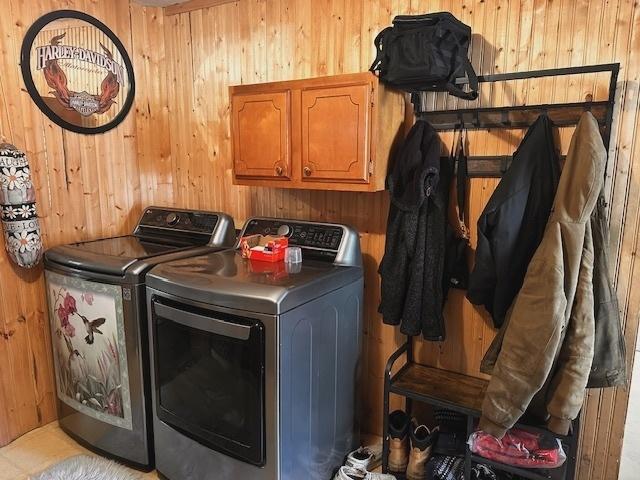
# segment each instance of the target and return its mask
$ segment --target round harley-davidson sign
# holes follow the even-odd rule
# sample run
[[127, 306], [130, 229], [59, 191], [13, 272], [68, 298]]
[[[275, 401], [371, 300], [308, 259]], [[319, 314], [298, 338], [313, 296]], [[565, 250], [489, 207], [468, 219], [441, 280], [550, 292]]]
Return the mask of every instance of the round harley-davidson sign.
[[105, 132], [115, 127], [125, 118], [131, 107], [134, 98], [135, 86], [132, 64], [122, 43], [108, 27], [92, 16], [74, 10], [61, 10], [49, 13], [38, 19], [27, 32], [22, 44], [21, 57], [21, 68], [26, 87], [35, 103], [51, 120], [64, 128], [79, 133], [92, 134]]

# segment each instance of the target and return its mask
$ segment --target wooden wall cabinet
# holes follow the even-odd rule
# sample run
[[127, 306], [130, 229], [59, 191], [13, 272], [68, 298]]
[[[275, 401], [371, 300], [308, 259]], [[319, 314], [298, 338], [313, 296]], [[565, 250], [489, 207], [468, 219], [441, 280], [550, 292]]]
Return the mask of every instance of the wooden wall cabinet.
[[234, 166], [235, 174], [239, 177], [266, 178], [281, 178], [285, 179], [290, 177], [291, 154], [290, 129], [291, 118], [290, 103], [290, 92], [285, 91], [236, 95], [233, 99], [233, 128]]
[[288, 188], [358, 191], [383, 191], [389, 157], [397, 140], [404, 134], [405, 100], [402, 93], [389, 90], [378, 82], [377, 77], [367, 72], [309, 79], [230, 87], [234, 165], [234, 184]]

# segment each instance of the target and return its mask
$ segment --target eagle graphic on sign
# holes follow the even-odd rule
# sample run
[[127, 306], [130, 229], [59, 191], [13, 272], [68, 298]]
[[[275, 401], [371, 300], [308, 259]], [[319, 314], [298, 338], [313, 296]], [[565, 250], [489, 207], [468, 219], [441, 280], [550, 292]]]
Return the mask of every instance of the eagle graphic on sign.
[[[45, 59], [42, 69], [48, 86], [53, 89], [51, 93], [66, 110], [74, 110], [85, 116], [89, 116], [95, 113], [101, 114], [107, 111], [114, 103], [120, 89], [119, 72], [122, 68], [114, 60], [111, 51], [100, 42], [100, 46], [104, 50], [104, 54], [75, 47], [61, 45], [61, 41], [66, 34], [65, 33], [52, 37], [49, 47], [43, 47], [41, 58]], [[99, 94], [91, 94], [85, 91], [77, 92], [69, 90], [67, 77], [64, 71], [58, 63], [59, 58], [78, 58], [98, 65], [108, 69], [108, 73], [101, 83]]]

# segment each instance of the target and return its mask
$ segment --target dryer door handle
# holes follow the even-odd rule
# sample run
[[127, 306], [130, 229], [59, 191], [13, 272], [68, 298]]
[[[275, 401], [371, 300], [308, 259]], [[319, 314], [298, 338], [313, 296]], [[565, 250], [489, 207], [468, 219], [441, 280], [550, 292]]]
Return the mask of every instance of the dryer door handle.
[[242, 340], [248, 340], [250, 335], [251, 327], [230, 322], [210, 316], [198, 314], [154, 302], [153, 307], [155, 314], [158, 316], [191, 328], [227, 337], [230, 337]]

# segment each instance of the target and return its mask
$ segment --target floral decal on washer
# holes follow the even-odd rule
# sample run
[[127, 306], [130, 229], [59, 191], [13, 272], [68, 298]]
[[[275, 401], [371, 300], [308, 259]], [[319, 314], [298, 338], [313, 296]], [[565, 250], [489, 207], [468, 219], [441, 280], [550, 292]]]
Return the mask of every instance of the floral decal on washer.
[[107, 423], [132, 430], [131, 407], [124, 330], [122, 295], [121, 287], [93, 282], [47, 271], [46, 276], [58, 397], [68, 405], [85, 414]]

